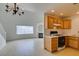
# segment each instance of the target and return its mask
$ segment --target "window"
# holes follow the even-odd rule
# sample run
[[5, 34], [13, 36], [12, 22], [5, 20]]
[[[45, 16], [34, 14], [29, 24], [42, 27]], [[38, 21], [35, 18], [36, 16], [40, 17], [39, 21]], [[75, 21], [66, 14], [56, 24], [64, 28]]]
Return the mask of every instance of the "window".
[[16, 26], [16, 34], [33, 34], [33, 26]]

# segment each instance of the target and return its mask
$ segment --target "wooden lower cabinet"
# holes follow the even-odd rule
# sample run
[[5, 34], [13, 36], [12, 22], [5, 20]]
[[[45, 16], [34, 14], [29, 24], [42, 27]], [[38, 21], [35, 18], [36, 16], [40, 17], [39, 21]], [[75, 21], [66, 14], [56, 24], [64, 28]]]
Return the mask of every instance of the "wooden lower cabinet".
[[69, 45], [70, 47], [78, 49], [78, 40], [74, 39], [70, 39], [69, 41]]
[[52, 38], [51, 41], [51, 52], [53, 52], [57, 51], [58, 45], [58, 37], [54, 37], [56, 38]]
[[65, 47], [68, 47], [69, 45], [69, 37], [67, 36], [65, 36]]
[[[53, 52], [57, 51], [58, 47], [58, 37], [54, 37], [52, 38], [46, 37], [44, 41], [44, 45], [45, 49], [51, 52]], [[74, 48], [79, 50], [79, 38], [77, 37], [69, 36], [65, 36], [65, 48], [68, 47]]]
[[44, 40], [44, 45], [45, 49], [51, 52], [53, 52], [57, 51], [58, 43], [58, 37], [53, 38], [49, 38], [47, 36]]
[[44, 42], [44, 48], [49, 51], [51, 52], [51, 39], [49, 37], [45, 37]]
[[65, 37], [66, 42], [65, 40], [65, 46], [67, 47], [76, 48], [74, 49], [79, 49], [79, 38], [77, 37], [69, 36], [71, 37]]

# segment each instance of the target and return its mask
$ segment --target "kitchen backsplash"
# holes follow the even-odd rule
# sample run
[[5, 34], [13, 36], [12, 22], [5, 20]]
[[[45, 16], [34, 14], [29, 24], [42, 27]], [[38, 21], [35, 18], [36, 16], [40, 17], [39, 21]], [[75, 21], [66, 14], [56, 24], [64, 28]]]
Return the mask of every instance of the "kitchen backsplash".
[[59, 35], [60, 34], [66, 36], [71, 34], [71, 30], [69, 29], [51, 29], [49, 30], [45, 30], [45, 35], [50, 35], [50, 32], [53, 31], [57, 31]]

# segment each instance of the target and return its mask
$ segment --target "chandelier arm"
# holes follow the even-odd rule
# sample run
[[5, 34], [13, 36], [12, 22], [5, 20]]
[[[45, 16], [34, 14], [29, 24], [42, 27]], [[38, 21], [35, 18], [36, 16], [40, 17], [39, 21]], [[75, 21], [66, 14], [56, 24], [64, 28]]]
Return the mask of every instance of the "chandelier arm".
[[14, 10], [16, 10], [16, 3], [14, 3]]
[[[15, 13], [16, 14], [20, 15], [25, 13], [24, 12], [21, 8], [18, 7], [16, 3], [15, 4], [14, 2], [12, 7], [10, 6], [4, 11], [8, 12], [12, 11], [14, 16]], [[7, 3], [6, 8], [8, 5]]]

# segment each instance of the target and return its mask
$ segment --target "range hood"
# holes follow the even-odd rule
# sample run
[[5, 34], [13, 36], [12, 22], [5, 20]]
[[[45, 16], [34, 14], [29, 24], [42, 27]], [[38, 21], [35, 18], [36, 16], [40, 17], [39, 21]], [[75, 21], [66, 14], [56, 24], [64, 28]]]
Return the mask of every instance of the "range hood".
[[61, 24], [54, 23], [53, 25], [56, 26], [61, 26]]

